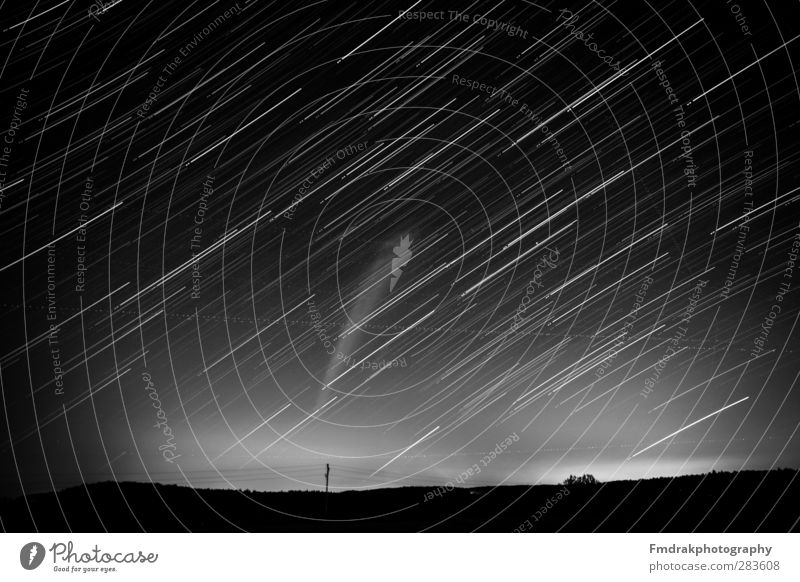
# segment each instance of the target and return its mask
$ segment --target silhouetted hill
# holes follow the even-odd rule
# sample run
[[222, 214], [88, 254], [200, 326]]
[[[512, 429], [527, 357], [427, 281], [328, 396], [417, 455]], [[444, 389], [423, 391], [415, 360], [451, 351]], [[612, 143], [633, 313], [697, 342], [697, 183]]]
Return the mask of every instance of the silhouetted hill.
[[524, 524], [526, 531], [682, 532], [695, 531], [720, 532], [797, 531], [800, 515], [798, 470], [785, 470], [718, 473], [670, 478], [573, 485], [567, 490], [555, 485], [489, 487], [446, 491], [428, 487], [411, 487], [330, 493], [326, 514], [324, 493], [304, 491], [274, 492], [236, 491], [129, 482], [122, 483], [104, 482], [5, 501], [0, 505], [0, 517], [6, 531], [84, 532], [259, 531], [481, 531], [510, 532]]

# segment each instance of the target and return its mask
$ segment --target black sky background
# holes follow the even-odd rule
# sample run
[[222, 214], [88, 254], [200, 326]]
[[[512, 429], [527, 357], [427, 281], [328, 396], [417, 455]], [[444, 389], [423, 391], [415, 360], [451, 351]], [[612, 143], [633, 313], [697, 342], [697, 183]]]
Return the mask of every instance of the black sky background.
[[[327, 462], [337, 489], [442, 484], [476, 464], [483, 469], [465, 484], [555, 483], [576, 472], [609, 480], [745, 469], [798, 468], [798, 270], [791, 262], [799, 240], [797, 10], [792, 3], [740, 2], [749, 36], [725, 2], [538, 4], [521, 1], [490, 3], [240, 3], [118, 3], [92, 19], [88, 2], [3, 4], [0, 125], [7, 154], [0, 221], [2, 328], [0, 451], [2, 493], [9, 496], [110, 479], [271, 490], [321, 488]], [[626, 69], [620, 75], [563, 27], [562, 8]], [[528, 37], [510, 36], [472, 21], [475, 14], [520, 26]], [[615, 356], [610, 354], [647, 276], [653, 279]], [[507, 100], [453, 82], [453, 75], [504, 89]], [[405, 10], [444, 11], [441, 21], [395, 20]], [[410, 252], [392, 291], [393, 259], [406, 236]], [[644, 385], [676, 336], [675, 350], [648, 394]], [[85, 244], [87, 272], [83, 291], [76, 291], [80, 244]], [[513, 434], [520, 438], [484, 466], [480, 459]], [[148, 110], [137, 115], [161, 76], [163, 86]], [[672, 105], [655, 69], [660, 67], [678, 100]], [[56, 384], [54, 348], [63, 371], [63, 395]], [[752, 197], [746, 196], [746, 160], [752, 160]], [[525, 298], [524, 322], [513, 330], [514, 315]], [[87, 220], [85, 243], [77, 238], [82, 213]], [[145, 378], [150, 378], [163, 414], [156, 409]], [[455, 8], [469, 16], [468, 22], [448, 19]], [[48, 297], [48, 256], [56, 279]], [[378, 371], [368, 364], [380, 361], [399, 364]], [[192, 236], [202, 257], [193, 269]], [[683, 169], [696, 165], [694, 185]], [[80, 205], [90, 180], [88, 210]]]

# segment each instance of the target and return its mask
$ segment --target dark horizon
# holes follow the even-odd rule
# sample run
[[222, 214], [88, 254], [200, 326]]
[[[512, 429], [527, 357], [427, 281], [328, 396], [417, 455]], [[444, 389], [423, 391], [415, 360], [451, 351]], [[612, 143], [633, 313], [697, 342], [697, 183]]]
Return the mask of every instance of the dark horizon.
[[[800, 508], [792, 501], [800, 490], [799, 471], [780, 469], [771, 471], [747, 471], [737, 474], [723, 472], [683, 477], [601, 483], [588, 476], [572, 476], [564, 483], [551, 485], [483, 487], [398, 487], [364, 491], [305, 491], [263, 492], [247, 490], [192, 489], [178, 485], [107, 482], [74, 487], [59, 494], [28, 495], [24, 504], [0, 500], [0, 516], [7, 531], [39, 530], [80, 532], [101, 530], [112, 532], [155, 531], [159, 532], [206, 531], [327, 532], [426, 531], [453, 532], [590, 532], [707, 532], [794, 532], [800, 527]], [[748, 503], [756, 495], [774, 500], [756, 505]]]
[[[337, 484], [332, 480], [329, 487], [331, 493], [354, 491], [378, 491], [384, 489], [407, 488], [437, 488], [452, 482], [456, 487], [467, 489], [477, 489], [501, 487], [518, 487], [555, 486], [563, 484], [566, 478], [574, 474], [569, 474], [558, 480], [528, 482], [517, 480], [490, 483], [467, 479], [458, 485], [457, 477], [447, 480], [421, 479], [416, 483], [405, 483], [401, 482], [387, 485], [380, 484], [350, 487]], [[56, 489], [29, 489], [27, 495], [36, 495], [61, 492], [86, 485], [95, 485], [108, 483], [177, 486], [200, 489], [217, 490], [231, 490], [230, 486], [222, 485], [195, 485], [177, 480], [172, 482], [163, 480], [155, 481], [144, 479], [129, 479], [121, 478], [114, 480], [87, 480], [69, 484], [64, 484]], [[680, 475], [668, 474], [654, 474], [647, 476], [630, 476], [608, 480], [600, 479], [597, 474], [585, 473], [597, 479], [599, 483], [630, 482], [688, 477], [704, 477], [716, 474], [763, 473], [791, 471], [800, 471], [800, 468], [782, 466], [765, 469], [754, 468], [729, 471], [721, 470], [694, 473], [688, 472]], [[281, 489], [271, 488], [241, 488], [250, 491], [269, 493], [296, 492], [325, 492], [324, 478], [320, 484], [310, 488]], [[23, 495], [9, 496], [0, 494], [0, 499], [8, 500], [21, 499]], [[335, 479], [337, 466], [331, 464], [331, 474]], [[324, 475], [324, 465], [320, 465], [320, 475]]]
[[[377, 485], [373, 487], [355, 488], [331, 485], [329, 489], [331, 493], [367, 491], [379, 491], [384, 489], [413, 488], [425, 489], [443, 487], [451, 483], [458, 489], [488, 489], [500, 487], [550, 487], [563, 485], [565, 480], [552, 482], [522, 483], [515, 483], [477, 484], [466, 482], [459, 484], [449, 481], [419, 485], [401, 484], [386, 486]], [[705, 477], [715, 475], [735, 475], [744, 473], [800, 472], [800, 469], [788, 467], [777, 467], [766, 470], [756, 469], [748, 469], [736, 471], [714, 471], [706, 473], [689, 473], [682, 475], [655, 475], [644, 478], [637, 478], [633, 477], [608, 481], [597, 480], [599, 484], [633, 482], [670, 479], [677, 479], [681, 477]], [[68, 490], [88, 486], [115, 483], [119, 484], [154, 485], [174, 486], [192, 488], [200, 490], [232, 490], [225, 487], [193, 487], [176, 482], [159, 482], [144, 480], [121, 480], [117, 481], [88, 481], [71, 485], [66, 485], [56, 490], [29, 491], [27, 495], [57, 494]], [[324, 484], [316, 488], [308, 489], [246, 489], [247, 491], [267, 493], [291, 493], [296, 492], [315, 493], [325, 493]], [[22, 496], [12, 497], [0, 497], [0, 499], [8, 501], [22, 498]], [[595, 478], [593, 474], [584, 474]]]

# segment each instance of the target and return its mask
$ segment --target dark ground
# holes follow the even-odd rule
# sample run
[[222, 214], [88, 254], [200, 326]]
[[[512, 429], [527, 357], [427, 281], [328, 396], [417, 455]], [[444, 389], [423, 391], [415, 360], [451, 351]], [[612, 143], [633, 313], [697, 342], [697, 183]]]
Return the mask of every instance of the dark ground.
[[360, 531], [407, 532], [424, 530], [457, 532], [470, 531], [510, 532], [528, 520], [528, 531], [609, 532], [691, 532], [775, 532], [798, 531], [800, 482], [798, 471], [785, 469], [770, 471], [751, 471], [568, 486], [570, 494], [555, 502], [537, 522], [532, 516], [564, 487], [551, 485], [455, 489], [425, 501], [434, 487], [411, 487], [330, 493], [326, 515], [324, 493], [303, 491], [275, 492], [237, 491], [127, 482], [103, 482], [10, 500], [0, 500], [0, 516], [5, 532], [89, 532], [256, 531], [271, 532]]

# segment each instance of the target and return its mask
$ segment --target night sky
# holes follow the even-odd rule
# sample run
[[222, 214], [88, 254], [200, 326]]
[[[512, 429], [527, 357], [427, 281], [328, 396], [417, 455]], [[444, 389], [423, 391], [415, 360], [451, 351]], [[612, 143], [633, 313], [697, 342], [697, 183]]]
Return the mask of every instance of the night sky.
[[468, 3], [224, 2], [50, 2], [1, 4], [0, 113], [1, 330], [0, 493], [10, 496], [108, 480], [270, 490], [323, 488], [327, 463], [333, 490], [443, 484], [477, 465], [463, 486], [556, 483], [571, 474], [591, 473], [601, 481], [799, 466], [800, 231], [798, 10], [791, 2], [536, 3], [519, 0]]

